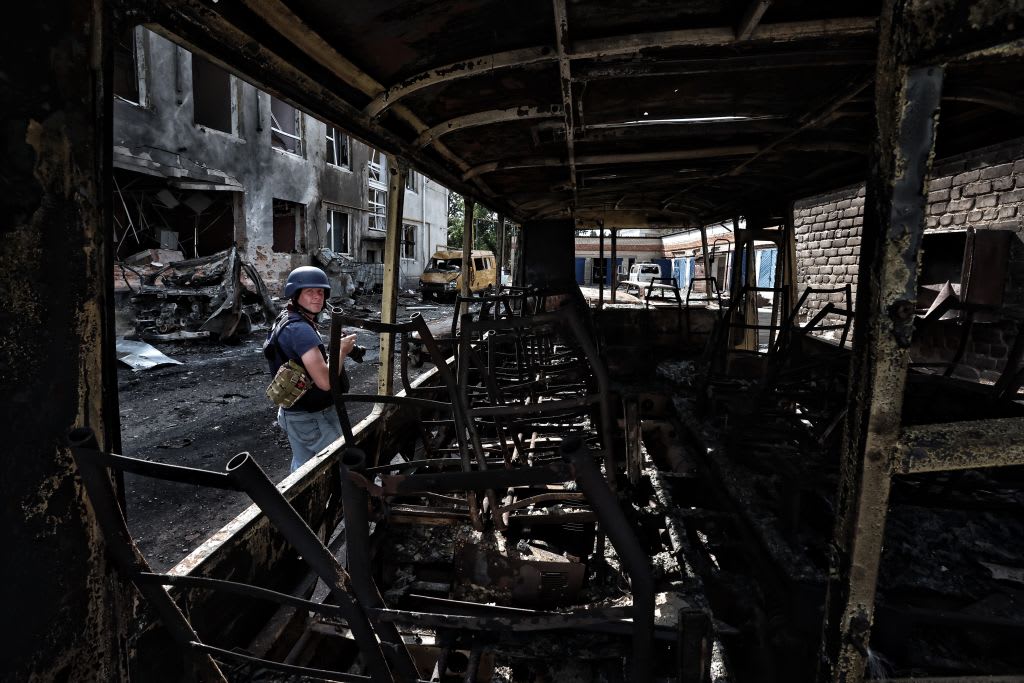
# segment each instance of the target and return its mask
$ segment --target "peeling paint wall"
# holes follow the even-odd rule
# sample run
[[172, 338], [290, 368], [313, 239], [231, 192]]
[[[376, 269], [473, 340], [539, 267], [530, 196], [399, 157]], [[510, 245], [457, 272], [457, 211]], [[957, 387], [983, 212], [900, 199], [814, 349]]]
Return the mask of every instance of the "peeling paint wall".
[[105, 201], [104, 158], [111, 142], [105, 133], [109, 110], [104, 105], [107, 73], [103, 69], [102, 3], [42, 1], [20, 7], [17, 21], [9, 21], [1, 67], [5, 87], [4, 191], [0, 196], [0, 322], [0, 388], [3, 398], [2, 424], [6, 427], [0, 487], [2, 505], [0, 579], [8, 622], [0, 648], [0, 678], [6, 680], [127, 681], [123, 660], [128, 599], [108, 566], [101, 536], [70, 455], [60, 442], [73, 426], [89, 425], [109, 449], [118, 430], [115, 382], [110, 382], [112, 343], [104, 221]]
[[[146, 29], [137, 29], [144, 57], [140, 71], [145, 82], [146, 101], [138, 104], [116, 99], [114, 106], [114, 142], [116, 162], [120, 168], [206, 182], [239, 185], [241, 200], [235, 208], [236, 239], [246, 258], [254, 262], [273, 293], [278, 291], [291, 268], [311, 263], [310, 255], [324, 244], [329, 209], [349, 213], [352, 239], [352, 257], [364, 261], [368, 249], [376, 250], [379, 261], [384, 234], [367, 230], [367, 165], [371, 148], [351, 139], [348, 168], [327, 164], [326, 124], [302, 113], [302, 155], [297, 155], [274, 147], [271, 142], [271, 96], [252, 85], [232, 76], [233, 130], [229, 133], [194, 124], [191, 52]], [[427, 258], [427, 244], [443, 242], [447, 233], [447, 189], [420, 176], [420, 193], [406, 192], [406, 222], [424, 226], [417, 260], [403, 268], [403, 274], [418, 276]], [[303, 244], [297, 245], [297, 253], [273, 252], [273, 201], [277, 199], [304, 205]]]

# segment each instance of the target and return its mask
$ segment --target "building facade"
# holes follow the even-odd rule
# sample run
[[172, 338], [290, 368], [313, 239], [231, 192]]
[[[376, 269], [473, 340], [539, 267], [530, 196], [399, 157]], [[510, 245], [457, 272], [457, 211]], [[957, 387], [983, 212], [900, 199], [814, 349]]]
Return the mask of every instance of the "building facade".
[[[114, 219], [119, 259], [152, 247], [180, 251], [184, 259], [208, 255], [237, 244], [244, 258], [254, 264], [272, 293], [277, 293], [285, 275], [294, 267], [314, 263], [314, 255], [326, 246], [354, 267], [382, 263], [385, 238], [388, 172], [386, 156], [331, 125], [304, 113], [153, 32], [137, 26], [118, 37], [114, 79]], [[401, 252], [402, 275], [408, 284], [418, 277], [436, 246], [446, 242], [448, 189], [412, 170], [406, 182]]]

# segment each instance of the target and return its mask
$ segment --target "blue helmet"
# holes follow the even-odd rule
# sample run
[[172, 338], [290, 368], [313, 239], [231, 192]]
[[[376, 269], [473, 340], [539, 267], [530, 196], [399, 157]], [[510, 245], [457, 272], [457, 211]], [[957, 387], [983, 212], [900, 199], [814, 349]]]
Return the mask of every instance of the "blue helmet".
[[325, 289], [325, 296], [329, 296], [331, 288], [328, 278], [324, 271], [317, 267], [313, 266], [303, 266], [293, 270], [288, 277], [284, 289], [284, 293], [285, 297], [290, 299], [296, 297], [301, 289], [314, 288]]

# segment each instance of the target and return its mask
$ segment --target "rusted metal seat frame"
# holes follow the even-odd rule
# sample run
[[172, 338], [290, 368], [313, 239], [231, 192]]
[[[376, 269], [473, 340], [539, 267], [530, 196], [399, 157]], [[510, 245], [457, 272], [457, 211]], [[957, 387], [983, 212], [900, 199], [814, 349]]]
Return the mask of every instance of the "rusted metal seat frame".
[[[204, 681], [222, 681], [227, 680], [211, 657], [229, 658], [290, 674], [322, 677], [328, 674], [337, 680], [387, 682], [395, 680], [390, 668], [401, 656], [404, 645], [391, 641], [391, 647], [382, 649], [378, 637], [387, 642], [386, 634], [378, 634], [363, 607], [350, 590], [347, 573], [248, 453], [237, 454], [227, 465], [226, 472], [197, 469], [102, 452], [91, 430], [84, 428], [72, 431], [67, 440], [103, 534], [107, 550], [119, 572], [136, 587], [155, 611], [173, 640], [182, 649], [194, 679]], [[216, 489], [245, 492], [259, 506], [282, 535], [302, 555], [303, 559], [327, 586], [336, 603], [324, 605], [274, 591], [234, 581], [154, 573], [131, 538], [124, 510], [112, 486], [111, 471], [129, 472], [141, 476]], [[226, 650], [204, 643], [166, 589], [170, 585], [218, 590], [344, 618], [349, 626], [371, 675], [363, 676], [291, 665]]]
[[[332, 316], [330, 350], [331, 365], [336, 368], [340, 362], [340, 340], [343, 326], [354, 327], [380, 334], [385, 333], [405, 335], [416, 333], [430, 354], [449, 400], [445, 402], [409, 396], [399, 396], [379, 394], [346, 394], [343, 390], [341, 377], [336, 373], [331, 373], [332, 394], [346, 441], [349, 445], [354, 442], [345, 404], [349, 402], [362, 402], [411, 407], [415, 409], [450, 412], [453, 421], [456, 441], [463, 471], [470, 472], [487, 469], [486, 457], [478, 435], [473, 429], [467, 416], [467, 406], [454, 376], [422, 316], [415, 313], [409, 321], [402, 323], [382, 323], [378, 321], [367, 320], [335, 312]], [[467, 490], [467, 502], [474, 528], [483, 530], [484, 524], [476, 493]], [[493, 490], [485, 490], [484, 494], [492, 512], [497, 508], [497, 499]]]

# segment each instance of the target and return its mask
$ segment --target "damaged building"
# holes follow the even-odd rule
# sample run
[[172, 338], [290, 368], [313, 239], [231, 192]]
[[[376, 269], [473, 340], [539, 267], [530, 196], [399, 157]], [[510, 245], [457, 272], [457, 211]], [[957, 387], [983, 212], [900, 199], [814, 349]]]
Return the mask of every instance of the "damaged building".
[[[1024, 243], [1024, 7], [996, 0], [803, 2], [774, 0], [470, 3], [163, 0], [145, 3], [39, 0], [7, 24], [4, 237], [1, 250], [4, 416], [11, 429], [3, 479], [5, 601], [12, 616], [2, 644], [4, 680], [674, 681], [1003, 682], [1024, 680], [1024, 398]], [[344, 376], [332, 374], [332, 393], [344, 436], [276, 486], [241, 447], [201, 470], [121, 453], [115, 361], [115, 269], [129, 240], [203, 259], [227, 250], [223, 272], [251, 283], [243, 261], [268, 282], [346, 234], [353, 258], [382, 261], [380, 319], [332, 313], [328, 355], [337, 360], [344, 330], [379, 334], [379, 393], [345, 393]], [[397, 316], [407, 220], [417, 198], [408, 183], [430, 177], [464, 196], [467, 218], [478, 202], [521, 227], [512, 246], [513, 284], [473, 295], [466, 278], [443, 341], [417, 315]], [[123, 474], [246, 494], [253, 505], [167, 571], [154, 571], [125, 525]], [[658, 262], [665, 286], [704, 294], [656, 302], [615, 300], [619, 264]], [[464, 232], [462, 272], [472, 270], [473, 220]], [[433, 368], [410, 381], [412, 346]], [[241, 302], [222, 309], [226, 330], [242, 321]], [[348, 407], [372, 403], [369, 417], [352, 424]], [[348, 170], [337, 146], [349, 130]], [[171, 278], [205, 273], [195, 262]]]
[[[379, 288], [382, 277], [389, 173], [386, 154], [352, 137], [346, 130], [303, 112], [286, 98], [273, 96], [232, 73], [217, 59], [204, 57], [144, 27], [126, 23], [113, 37], [113, 219], [116, 259], [124, 260], [146, 251], [145, 264], [208, 257], [237, 245], [241, 259], [252, 264], [274, 296], [290, 269], [315, 262], [352, 275], [360, 287]], [[436, 247], [446, 243], [448, 189], [415, 170], [406, 176], [400, 265], [403, 281], [414, 284]], [[324, 248], [334, 252], [325, 258], [318, 253]]]

